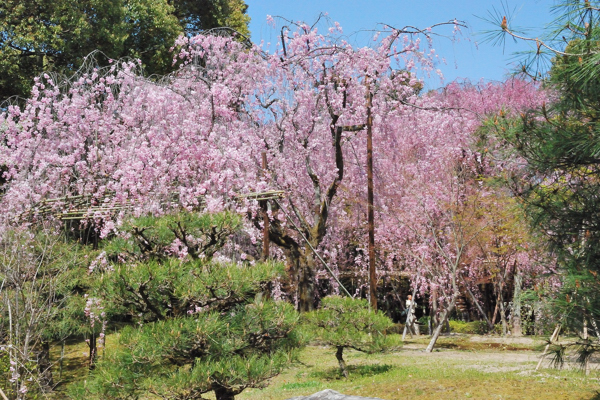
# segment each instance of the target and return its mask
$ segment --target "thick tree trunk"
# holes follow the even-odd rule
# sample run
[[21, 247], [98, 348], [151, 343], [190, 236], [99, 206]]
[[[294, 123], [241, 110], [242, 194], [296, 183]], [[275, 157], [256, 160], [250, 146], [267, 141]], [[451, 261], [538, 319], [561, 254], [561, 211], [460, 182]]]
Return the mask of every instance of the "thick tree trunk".
[[523, 334], [522, 330], [521, 307], [522, 278], [521, 272], [516, 265], [514, 276], [514, 285], [513, 302], [512, 325], [513, 328], [512, 333], [513, 336], [522, 336]]
[[50, 346], [48, 342], [43, 342], [38, 350], [37, 355], [37, 365], [39, 377], [39, 384], [43, 392], [51, 392], [54, 386], [53, 378], [51, 369], [50, 352]]
[[315, 289], [315, 269], [314, 256], [310, 249], [306, 249], [306, 252], [300, 260], [298, 280], [298, 311], [304, 312], [314, 311]]
[[346, 364], [343, 358], [343, 351], [344, 347], [342, 346], [337, 346], [336, 357], [338, 361], [340, 369], [345, 378], [348, 378], [349, 374], [347, 369]]
[[228, 388], [215, 384], [212, 385], [215, 395], [216, 400], [234, 400], [237, 393]]
[[447, 309], [445, 309], [441, 316], [439, 323], [434, 330], [433, 334], [429, 343], [425, 351], [431, 353], [439, 337], [450, 314], [453, 310], [455, 306], [456, 300], [456, 294], [452, 299], [452, 300]]
[[301, 312], [306, 312], [314, 310], [315, 290], [315, 266], [314, 255], [309, 247], [302, 250], [294, 248], [286, 250], [286, 256], [288, 260], [288, 283], [287, 292], [289, 293], [291, 302], [297, 302], [297, 310]]

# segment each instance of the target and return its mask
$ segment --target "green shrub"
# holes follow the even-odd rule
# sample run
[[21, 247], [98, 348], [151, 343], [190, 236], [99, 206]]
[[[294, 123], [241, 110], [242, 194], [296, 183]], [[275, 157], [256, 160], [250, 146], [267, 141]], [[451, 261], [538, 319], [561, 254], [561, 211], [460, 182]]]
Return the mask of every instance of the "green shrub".
[[469, 322], [453, 320], [449, 320], [450, 327], [452, 332], [458, 333], [469, 334], [485, 334], [489, 332], [489, 330], [486, 321], [473, 321]]

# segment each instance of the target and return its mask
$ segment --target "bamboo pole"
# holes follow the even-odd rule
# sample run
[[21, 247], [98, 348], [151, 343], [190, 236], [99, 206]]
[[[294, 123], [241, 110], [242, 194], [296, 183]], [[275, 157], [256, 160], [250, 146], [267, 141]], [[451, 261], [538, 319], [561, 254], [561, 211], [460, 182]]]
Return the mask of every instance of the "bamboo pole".
[[557, 340], [561, 327], [562, 326], [558, 323], [551, 337], [550, 338], [549, 343], [546, 345], [544, 350], [536, 367], [535, 371], [538, 371], [549, 348], [552, 343], [556, 340]]

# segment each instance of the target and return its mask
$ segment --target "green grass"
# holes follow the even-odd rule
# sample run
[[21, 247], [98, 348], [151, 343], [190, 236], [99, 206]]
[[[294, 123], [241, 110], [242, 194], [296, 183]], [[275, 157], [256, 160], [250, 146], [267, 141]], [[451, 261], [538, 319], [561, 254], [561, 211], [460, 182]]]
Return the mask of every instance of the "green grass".
[[[478, 337], [473, 341], [469, 335], [440, 337], [435, 352], [428, 354], [422, 351], [428, 342], [428, 337], [415, 338], [406, 341], [403, 348], [391, 353], [369, 355], [351, 350], [345, 350], [344, 355], [349, 371], [349, 378], [345, 379], [339, 372], [334, 349], [326, 346], [309, 346], [301, 352], [299, 362], [271, 381], [266, 389], [248, 389], [235, 398], [241, 400], [281, 400], [296, 396], [308, 395], [329, 388], [350, 395], [377, 397], [387, 400], [414, 399], [593, 399], [600, 387], [600, 373], [596, 369], [587, 377], [577, 370], [558, 370], [545, 368], [535, 373], [541, 340], [507, 344], [499, 337]], [[67, 346], [63, 372], [63, 384], [58, 388], [63, 390], [67, 383], [76, 379], [83, 379], [87, 373], [85, 353], [87, 349], [84, 343], [72, 343]], [[116, 335], [109, 335], [107, 346], [116, 346]], [[61, 349], [57, 345], [52, 352], [53, 360], [57, 359]], [[60, 391], [53, 398], [62, 399], [64, 392]]]
[[[498, 343], [491, 343], [493, 348], [486, 348], [487, 343], [475, 343], [469, 348], [469, 338], [440, 338], [437, 352], [427, 354], [416, 349], [399, 351], [387, 354], [368, 355], [347, 350], [346, 360], [350, 374], [348, 379], [344, 379], [339, 372], [333, 350], [322, 346], [310, 346], [304, 350], [297, 365], [272, 380], [271, 385], [263, 390], [254, 389], [245, 391], [235, 398], [242, 400], [281, 400], [296, 396], [308, 395], [326, 388], [330, 388], [349, 395], [376, 397], [388, 400], [409, 399], [592, 399], [600, 388], [598, 372], [593, 372], [588, 378], [576, 370], [564, 370], [542, 369], [538, 372], [534, 372], [537, 361], [533, 351], [537, 345], [523, 346], [517, 350], [497, 348]], [[511, 361], [511, 356], [525, 353], [531, 356], [529, 361]], [[411, 347], [424, 347], [421, 343], [424, 339], [408, 342]], [[496, 356], [507, 359], [501, 361], [495, 360]], [[448, 348], [461, 348], [465, 350], [448, 350]]]

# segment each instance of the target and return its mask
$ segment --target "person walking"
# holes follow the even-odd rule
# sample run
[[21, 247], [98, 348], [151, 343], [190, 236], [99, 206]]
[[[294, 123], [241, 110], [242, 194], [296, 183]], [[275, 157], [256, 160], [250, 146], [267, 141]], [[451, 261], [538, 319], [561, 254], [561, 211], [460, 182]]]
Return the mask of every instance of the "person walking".
[[413, 301], [412, 295], [409, 294], [407, 298], [405, 303], [407, 316], [406, 322], [406, 326], [407, 326], [410, 334], [417, 336], [419, 335], [419, 330], [418, 325], [416, 321], [415, 313], [417, 305], [415, 301]]

